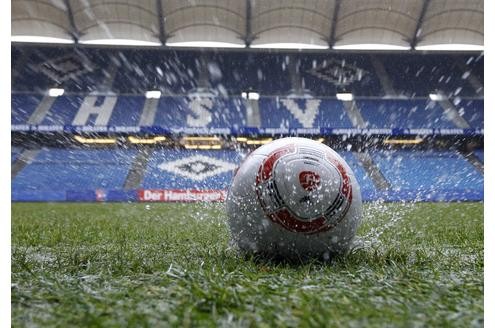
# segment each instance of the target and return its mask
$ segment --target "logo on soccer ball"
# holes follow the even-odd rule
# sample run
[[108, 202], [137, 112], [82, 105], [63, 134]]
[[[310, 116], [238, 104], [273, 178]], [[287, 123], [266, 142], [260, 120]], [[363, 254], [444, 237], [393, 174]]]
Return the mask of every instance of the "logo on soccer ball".
[[[350, 177], [342, 163], [330, 153], [318, 152], [312, 149], [293, 145], [289, 145], [274, 150], [264, 159], [259, 168], [256, 178], [256, 192], [259, 203], [265, 214], [269, 219], [290, 231], [311, 234], [327, 231], [333, 228], [341, 222], [346, 215], [352, 202], [352, 189]], [[299, 183], [299, 187], [290, 181], [292, 173], [297, 168], [302, 168], [296, 176]]]
[[310, 191], [317, 190], [320, 185], [320, 177], [317, 173], [310, 171], [301, 171], [299, 175], [299, 181], [301, 185], [305, 190]]

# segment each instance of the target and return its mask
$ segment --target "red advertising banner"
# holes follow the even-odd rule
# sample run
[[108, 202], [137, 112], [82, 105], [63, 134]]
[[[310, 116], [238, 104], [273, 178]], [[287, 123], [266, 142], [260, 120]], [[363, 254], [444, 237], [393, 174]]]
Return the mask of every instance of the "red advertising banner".
[[168, 189], [164, 190], [154, 189], [139, 189], [138, 192], [138, 200], [141, 202], [221, 202], [226, 200], [227, 192], [226, 190], [188, 190]]

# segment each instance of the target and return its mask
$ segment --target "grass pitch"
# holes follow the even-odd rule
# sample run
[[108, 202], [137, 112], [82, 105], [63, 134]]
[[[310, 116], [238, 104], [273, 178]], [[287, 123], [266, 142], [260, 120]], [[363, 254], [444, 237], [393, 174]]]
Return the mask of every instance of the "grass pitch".
[[259, 262], [239, 257], [228, 245], [228, 231], [222, 204], [34, 204], [12, 203], [12, 326], [99, 327], [215, 326], [270, 327], [394, 327], [483, 326], [483, 203], [367, 204], [355, 249], [348, 256], [326, 263], [291, 264]]

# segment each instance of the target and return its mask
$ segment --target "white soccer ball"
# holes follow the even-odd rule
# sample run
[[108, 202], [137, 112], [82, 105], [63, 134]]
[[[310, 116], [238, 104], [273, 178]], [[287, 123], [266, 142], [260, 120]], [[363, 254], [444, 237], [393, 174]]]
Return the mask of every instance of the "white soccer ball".
[[227, 212], [232, 242], [243, 252], [249, 254], [262, 254], [270, 256], [293, 258], [321, 257], [328, 258], [333, 255], [344, 253], [349, 249], [362, 216], [362, 203], [359, 185], [350, 167], [334, 150], [327, 146], [312, 140], [303, 138], [284, 138], [276, 140], [253, 151], [242, 163], [235, 174], [227, 199]]

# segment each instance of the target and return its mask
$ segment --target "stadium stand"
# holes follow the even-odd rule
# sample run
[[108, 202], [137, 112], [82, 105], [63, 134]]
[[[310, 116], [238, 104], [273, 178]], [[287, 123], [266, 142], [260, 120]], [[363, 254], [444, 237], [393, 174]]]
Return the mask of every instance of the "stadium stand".
[[377, 190], [375, 186], [371, 180], [363, 167], [356, 158], [352, 152], [348, 151], [340, 151], [339, 154], [347, 163], [351, 168], [360, 186], [363, 199], [370, 200], [377, 198]]
[[[217, 134], [225, 136], [278, 137], [296, 133], [316, 137], [338, 138], [367, 137], [363, 129], [382, 129], [381, 136], [405, 136], [408, 129], [450, 130], [445, 136], [481, 136], [484, 124], [482, 91], [483, 71], [483, 56], [414, 54], [361, 54], [257, 52], [163, 51], [145, 49], [37, 47], [14, 48], [11, 122], [14, 133], [47, 133], [38, 126], [61, 126], [72, 141], [74, 132], [99, 130], [77, 130], [77, 127], [130, 127], [137, 133], [166, 135], [168, 140], [180, 139], [183, 135]], [[13, 201], [120, 200], [138, 200], [138, 191], [143, 189], [222, 190], [228, 188], [234, 170], [242, 157], [239, 149], [199, 150], [165, 148], [148, 148], [146, 152], [121, 147], [100, 149], [42, 148], [27, 154], [35, 158], [19, 161], [19, 155], [27, 147], [20, 142], [11, 149], [11, 162], [16, 168], [12, 184]], [[355, 171], [365, 200], [483, 200], [482, 166], [476, 159], [484, 160], [483, 150], [475, 150], [474, 164], [453, 151], [400, 150], [390, 153], [372, 148], [366, 156], [341, 149], [337, 150]], [[65, 95], [56, 98], [46, 96], [46, 90], [52, 87], [64, 87]], [[427, 96], [433, 92], [441, 92], [448, 96], [445, 103], [432, 101]], [[456, 120], [447, 114], [446, 105], [453, 105], [464, 120]], [[242, 99], [240, 92], [256, 91], [262, 96], [257, 100]], [[352, 92], [354, 101], [336, 100], [337, 92]], [[146, 99], [144, 93], [149, 90], [161, 90], [161, 99]], [[381, 184], [372, 171], [376, 169], [385, 184]]]
[[11, 124], [26, 124], [38, 105], [42, 98], [42, 96], [34, 94], [12, 94], [11, 101]]
[[472, 99], [468, 100], [464, 99], [457, 103], [456, 105], [458, 109], [459, 113], [466, 121], [471, 127], [476, 128], [484, 128], [484, 101], [477, 99]]
[[424, 99], [420, 100], [412, 99], [402, 100], [396, 99], [392, 100], [388, 99], [384, 100], [361, 100], [355, 101], [359, 109], [363, 118], [366, 122], [368, 128], [455, 128], [455, 125], [444, 115], [443, 110], [436, 102]]
[[[80, 49], [44, 47], [20, 51], [14, 47], [18, 59], [12, 65], [25, 60], [26, 64], [14, 66], [12, 88], [14, 92], [34, 91], [43, 93], [50, 87], [63, 86], [67, 92], [85, 93], [110, 90], [118, 94], [143, 94], [144, 91], [159, 88], [167, 95], [185, 95], [199, 87], [209, 87], [214, 90], [223, 90], [223, 95], [239, 95], [242, 91], [253, 90], [268, 96], [289, 94], [294, 87], [291, 75], [291, 60], [296, 71], [302, 77], [301, 86], [316, 96], [328, 96], [346, 88], [359, 97], [382, 97], [384, 93], [378, 74], [371, 60], [372, 56], [384, 66], [398, 95], [427, 97], [429, 93], [442, 90], [451, 96], [474, 97], [479, 95], [469, 82], [468, 75], [473, 74], [483, 82], [483, 58], [463, 55], [429, 55], [411, 54], [389, 55], [385, 54], [367, 55], [292, 54], [231, 52], [221, 53], [193, 51], [176, 51], [160, 52], [155, 50], [133, 49]], [[204, 72], [206, 79], [200, 77]], [[458, 63], [465, 65], [465, 70]]]
[[96, 149], [74, 149], [44, 148], [33, 161], [20, 172], [12, 181], [12, 200], [31, 201], [65, 201], [68, 197], [67, 193], [87, 193], [94, 195], [96, 189], [122, 189], [130, 166], [136, 151], [120, 149], [116, 150]]
[[216, 151], [184, 150], [155, 150], [151, 156], [142, 183], [142, 187], [146, 189], [197, 189], [195, 190], [227, 189], [230, 184], [233, 172], [240, 161], [240, 154], [235, 151], [225, 150]]
[[127, 96], [125, 97], [118, 97], [116, 103], [109, 120], [108, 124], [114, 126], [138, 126], [140, 121], [145, 101], [145, 97], [131, 96]]
[[212, 88], [222, 91], [231, 95], [239, 95], [242, 91], [253, 90], [258, 91], [265, 95], [280, 95], [289, 93], [292, 87], [291, 82], [286, 55], [255, 53], [246, 54], [238, 53], [227, 53], [223, 54], [213, 54], [208, 57], [207, 65], [209, 76], [209, 81]]
[[[65, 96], [57, 97], [41, 124], [46, 125], [83, 125], [92, 126], [96, 125], [98, 116], [104, 123], [102, 125], [138, 126], [144, 104], [145, 97], [129, 96], [122, 96], [118, 97], [114, 95], [106, 96], [90, 96]], [[78, 119], [78, 113], [81, 114]]]
[[[190, 127], [230, 128], [235, 129], [249, 126], [246, 101], [239, 97], [221, 97], [207, 96], [199, 97], [195, 96], [185, 97], [160, 97], [151, 125], [174, 129]], [[39, 124], [44, 125], [78, 125], [95, 126], [99, 115], [106, 126], [139, 126], [144, 110], [146, 100], [144, 96], [88, 95], [57, 96]], [[258, 104], [261, 128], [354, 128], [343, 102], [333, 99], [320, 98], [272, 97], [261, 97]], [[451, 128], [458, 127], [448, 117], [439, 103], [426, 99], [357, 99], [355, 103], [365, 123], [365, 128]], [[39, 95], [29, 94], [12, 94], [12, 113], [11, 124], [16, 125], [28, 124], [30, 118], [43, 98]], [[464, 118], [471, 128], [482, 129], [484, 124], [483, 99], [460, 99], [455, 102], [460, 116]], [[76, 121], [77, 113], [82, 114]]]
[[404, 54], [400, 56], [384, 55], [381, 60], [386, 63], [385, 67], [389, 75], [393, 82], [395, 90], [400, 94], [413, 97], [425, 97], [438, 90], [442, 90], [447, 94], [457, 96], [472, 96], [477, 95], [475, 91], [465, 78], [463, 78], [465, 72], [461, 70], [452, 58], [445, 55], [425, 55], [421, 56], [409, 55]]
[[102, 88], [102, 84], [106, 76], [113, 75], [108, 71], [110, 59], [106, 52], [95, 49], [88, 51], [79, 49], [48, 47], [42, 47], [38, 48], [25, 50], [20, 53], [17, 62], [22, 62], [26, 64], [14, 68], [16, 72], [12, 81], [12, 90], [19, 91], [33, 91], [45, 93], [48, 88], [54, 87], [62, 85], [67, 90], [71, 92], [91, 92]]
[[[107, 123], [102, 125], [119, 126], [138, 126], [143, 112], [145, 97], [131, 96], [65, 96], [57, 97], [41, 123], [43, 125], [83, 125], [92, 126], [96, 124], [96, 120], [99, 116]], [[163, 97], [159, 101], [153, 124], [159, 126], [170, 128], [195, 127], [241, 127], [246, 125], [245, 110], [244, 104], [240, 97], [223, 98]], [[13, 109], [12, 124], [26, 124], [40, 99], [40, 97], [18, 94], [13, 97], [12, 104]], [[78, 112], [88, 112], [76, 120]]]
[[[472, 55], [468, 56], [463, 56], [460, 60], [461, 63], [465, 64], [466, 68], [470, 69], [469, 70], [469, 75], [473, 75], [477, 78], [478, 78], [481, 83], [484, 81], [484, 56], [482, 55]], [[466, 76], [467, 79], [470, 76]]]
[[118, 68], [112, 88], [116, 93], [137, 93], [142, 94], [147, 90], [156, 89], [159, 87], [169, 94], [185, 94], [189, 91], [198, 87], [199, 69], [198, 55], [193, 53], [185, 52], [172, 52], [164, 54], [151, 51], [125, 50], [121, 50], [116, 54], [110, 51], [105, 54], [113, 60]]
[[[470, 74], [482, 81], [483, 57], [460, 55], [431, 55], [403, 54], [399, 56], [383, 54], [315, 54], [237, 52], [161, 51], [138, 49], [115, 49], [34, 47], [20, 50], [13, 46], [17, 57], [14, 64], [12, 87], [12, 125], [27, 124], [32, 114], [43, 100], [47, 89], [54, 86], [62, 86], [67, 94], [57, 98], [50, 106], [48, 113], [36, 125], [72, 125], [85, 100], [94, 108], [105, 107], [102, 111], [109, 111], [110, 117], [102, 121], [109, 126], [138, 126], [145, 104], [144, 91], [158, 89], [163, 92], [158, 104], [153, 124], [165, 128], [204, 127], [225, 128], [253, 127], [246, 112], [246, 102], [239, 98], [241, 92], [253, 90], [261, 94], [259, 105], [259, 128], [312, 128], [317, 127], [340, 128], [354, 128], [343, 105], [334, 98], [336, 92], [349, 91], [353, 93], [367, 128], [459, 128], [444, 115], [441, 105], [425, 100], [429, 93], [439, 91], [445, 92], [471, 128], [483, 127], [483, 102], [470, 80]], [[385, 94], [376, 61], [382, 64], [397, 94]], [[192, 101], [197, 95], [197, 90], [208, 90], [212, 105], [208, 99], [202, 105]], [[95, 126], [99, 110], [92, 110], [81, 125]], [[285, 96], [296, 104], [291, 112], [284, 103]], [[315, 114], [304, 105], [311, 102], [319, 104]], [[420, 97], [403, 99], [408, 96]], [[192, 116], [188, 123], [187, 116]]]
[[475, 150], [474, 152], [478, 159], [482, 161], [480, 162], [484, 162], [484, 150]]
[[312, 56], [298, 56], [300, 63], [298, 69], [301, 73], [304, 83], [304, 88], [309, 90], [316, 96], [326, 96], [330, 94], [334, 94], [344, 89], [351, 91], [357, 96], [383, 96], [384, 94], [380, 81], [370, 60], [370, 56], [365, 55], [331, 56], [320, 54], [316, 54]]
[[279, 98], [272, 98], [262, 97], [259, 101], [262, 128], [307, 128], [320, 127], [343, 128], [352, 128], [353, 126], [344, 109], [342, 102], [335, 100]]
[[[135, 155], [135, 151], [110, 149], [87, 150], [73, 149], [44, 148], [30, 165], [25, 168], [13, 181], [12, 191], [14, 200], [36, 200], [51, 201], [66, 200], [67, 193], [75, 193], [79, 191], [85, 197], [94, 197], [94, 190], [101, 189], [106, 191], [122, 189], [131, 163]], [[228, 189], [234, 171], [243, 156], [240, 152], [223, 150], [219, 151], [181, 150], [160, 149], [153, 152], [149, 159], [140, 188], [148, 189], [223, 190]], [[352, 168], [359, 182], [365, 199], [376, 197], [376, 189], [359, 162], [351, 152], [339, 152]], [[12, 149], [13, 162], [22, 149], [16, 147]]]
[[19, 156], [22, 152], [22, 148], [13, 146], [12, 148], [11, 146], [11, 163], [15, 162]]
[[458, 200], [478, 200], [483, 194], [483, 176], [476, 171], [460, 154], [450, 151], [417, 151], [374, 152], [372, 155], [376, 163], [392, 187], [389, 196], [390, 200], [412, 199], [421, 200], [441, 200], [445, 201]]
[[75, 117], [84, 100], [84, 96], [64, 96], [60, 97], [57, 97], [49, 111], [40, 124], [47, 125], [61, 125], [72, 124]]
[[161, 97], [155, 118], [154, 125], [169, 128], [201, 127], [224, 128], [238, 128], [246, 125], [246, 111], [244, 103], [240, 97], [221, 98], [173, 97]]
[[[391, 201], [404, 200], [446, 201], [453, 200], [478, 200], [483, 194], [483, 177], [460, 155], [451, 151], [396, 151], [392, 152], [376, 151], [370, 154], [391, 186], [390, 190], [383, 190], [379, 192], [365, 169], [353, 153], [349, 151], [339, 151], [341, 155], [351, 167], [359, 183], [364, 200], [382, 199]], [[73, 149], [44, 148], [30, 165], [26, 167], [13, 179], [12, 190], [12, 199], [19, 201], [63, 201], [68, 199], [77, 200], [95, 200], [100, 189], [104, 192], [123, 192], [124, 183], [136, 152], [132, 150], [112, 149], [85, 150]], [[228, 189], [234, 170], [241, 161], [242, 154], [232, 150], [182, 150], [158, 149], [153, 152], [148, 161], [140, 187], [144, 189], [191, 190], [224, 190]], [[136, 190], [130, 190], [129, 200], [136, 200]], [[13, 147], [12, 154], [14, 160], [21, 150]], [[475, 151], [476, 155], [483, 161], [483, 151]]]

